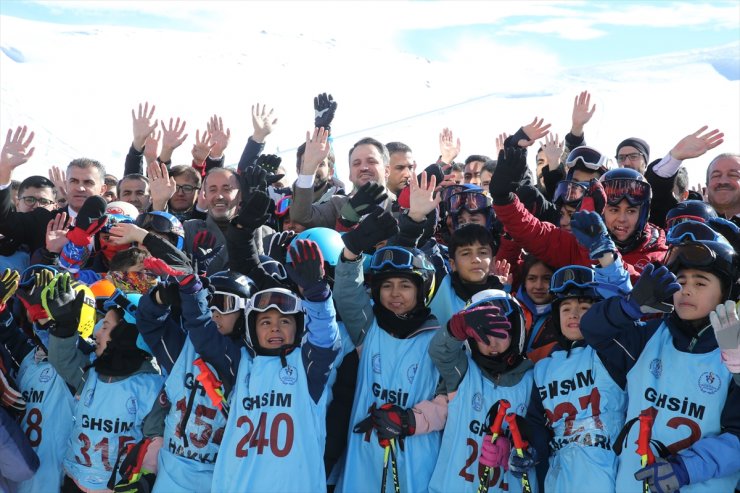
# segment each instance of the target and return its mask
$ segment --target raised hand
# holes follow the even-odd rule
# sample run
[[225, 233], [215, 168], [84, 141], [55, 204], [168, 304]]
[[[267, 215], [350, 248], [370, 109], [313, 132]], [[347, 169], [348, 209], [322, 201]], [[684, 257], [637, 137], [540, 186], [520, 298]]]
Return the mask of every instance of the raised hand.
[[133, 108], [131, 112], [133, 124], [133, 146], [136, 151], [141, 152], [145, 145], [147, 139], [157, 127], [158, 123], [156, 119], [152, 120], [156, 106], [152, 105], [149, 109], [149, 103], [145, 102], [144, 106], [140, 103], [138, 106], [138, 113], [135, 113]]
[[77, 334], [80, 323], [81, 314], [86, 295], [83, 290], [75, 291], [73, 283], [73, 279], [69, 273], [59, 274], [44, 288], [41, 296], [41, 300], [44, 310], [48, 313], [50, 318], [54, 319], [57, 323], [56, 329], [53, 334], [59, 337], [70, 337]]
[[152, 210], [164, 211], [170, 198], [175, 194], [177, 185], [175, 179], [169, 175], [167, 167], [164, 163], [152, 162], [147, 167], [147, 176], [149, 179], [150, 192], [152, 205]]
[[571, 221], [571, 231], [580, 245], [589, 251], [589, 257], [593, 260], [598, 260], [604, 255], [610, 253], [616, 254], [617, 250], [615, 244], [611, 238], [601, 216], [598, 213], [590, 211], [579, 211], [573, 214]]
[[558, 168], [564, 149], [564, 142], [559, 140], [558, 134], [553, 135], [551, 131], [546, 135], [544, 144], [542, 146], [544, 152], [547, 160], [549, 170], [552, 171]]
[[293, 231], [284, 231], [282, 232], [273, 234], [270, 238], [266, 253], [267, 255], [281, 263], [285, 264], [288, 245], [289, 245], [297, 234]]
[[507, 137], [508, 139], [508, 134], [504, 133], [500, 134], [496, 137], [496, 155], [497, 155], [503, 150], [505, 146], [505, 141]]
[[27, 283], [19, 287], [16, 292], [16, 296], [20, 299], [26, 310], [30, 321], [35, 323], [40, 319], [50, 317], [42, 305], [42, 294], [47, 285], [51, 282], [54, 277], [54, 273], [50, 270], [46, 269], [41, 269], [33, 275], [33, 282]]
[[360, 187], [341, 209], [340, 212], [342, 218], [352, 223], [358, 223], [361, 217], [369, 211], [372, 207], [380, 204], [388, 198], [385, 188], [381, 185], [373, 182], [369, 182]]
[[0, 184], [6, 184], [10, 182], [12, 173], [14, 169], [28, 161], [33, 155], [35, 148], [28, 149], [34, 137], [34, 131], [27, 135], [28, 130], [26, 126], [22, 127], [18, 126], [14, 134], [11, 128], [8, 130], [5, 142], [0, 153]]
[[489, 191], [494, 200], [498, 199], [500, 203], [504, 203], [504, 199], [514, 192], [521, 182], [526, 172], [527, 167], [526, 158], [526, 151], [520, 147], [508, 147], [499, 153], [498, 162], [489, 186]]
[[434, 194], [436, 186], [436, 177], [432, 175], [427, 182], [427, 174], [425, 170], [420, 176], [420, 183], [413, 174], [409, 182], [409, 200], [410, 204], [409, 217], [415, 221], [420, 222], [425, 220], [426, 216], [438, 206], [441, 200], [441, 193], [435, 198]]
[[262, 168], [268, 172], [268, 173], [275, 174], [278, 170], [282, 161], [282, 158], [274, 154], [260, 154], [255, 161], [255, 165]]
[[49, 178], [55, 186], [57, 193], [56, 197], [58, 202], [61, 198], [62, 199], [66, 200], [66, 171], [60, 167], [53, 164], [49, 170]]
[[220, 159], [223, 155], [223, 153], [228, 146], [231, 134], [229, 128], [224, 129], [222, 118], [214, 114], [207, 125], [207, 129], [210, 136], [211, 146], [210, 156], [214, 159]]
[[303, 162], [300, 171], [300, 175], [314, 175], [319, 166], [329, 154], [330, 150], [330, 146], [328, 142], [329, 131], [323, 128], [318, 127], [314, 129], [313, 134], [306, 132], [305, 152], [303, 158]]
[[442, 163], [451, 164], [460, 153], [461, 147], [461, 143], [459, 137], [455, 140], [452, 131], [448, 128], [444, 128], [439, 136], [439, 145]]
[[4, 311], [7, 301], [16, 291], [18, 287], [20, 275], [17, 271], [6, 268], [5, 271], [0, 274], [0, 312]]
[[320, 128], [325, 128], [327, 132], [330, 132], [330, 126], [333, 120], [337, 108], [337, 104], [332, 98], [331, 94], [322, 93], [314, 98], [315, 122], [315, 127]]
[[574, 135], [579, 136], [583, 135], [583, 127], [590, 121], [595, 111], [596, 107], [595, 103], [589, 110], [591, 94], [587, 91], [582, 91], [579, 95], [575, 96], [572, 114], [572, 124], [571, 133]]
[[209, 266], [222, 250], [225, 245], [217, 245], [217, 239], [214, 234], [207, 230], [200, 230], [196, 235], [193, 241], [192, 250], [193, 263], [199, 276], [205, 276]]
[[255, 230], [265, 224], [270, 217], [269, 210], [271, 202], [269, 197], [266, 192], [258, 188], [251, 189], [247, 193], [242, 187], [242, 198], [239, 213], [236, 219], [237, 225], [249, 230]]
[[67, 213], [63, 212], [58, 214], [47, 223], [45, 246], [49, 252], [60, 253], [65, 245], [69, 241], [66, 235], [72, 220], [73, 219], [67, 217]]
[[184, 133], [186, 125], [186, 121], [179, 118], [173, 123], [173, 118], [170, 118], [169, 125], [165, 126], [164, 120], [161, 122], [162, 134], [162, 149], [159, 157], [162, 162], [170, 162], [173, 151], [183, 143], [189, 135]]
[[461, 341], [471, 338], [484, 344], [489, 344], [489, 337], [505, 339], [510, 337], [511, 323], [501, 312], [500, 308], [490, 305], [485, 305], [467, 310], [463, 310], [453, 315], [448, 323], [448, 331], [452, 336]]
[[132, 223], [127, 223], [119, 222], [110, 227], [110, 231], [109, 242], [115, 245], [127, 245], [134, 242], [143, 243], [148, 231]]
[[738, 307], [734, 301], [729, 300], [722, 304], [718, 305], [714, 311], [710, 312], [709, 316], [712, 327], [721, 352], [723, 362], [732, 374], [740, 374], [740, 315], [738, 312]]
[[268, 107], [263, 104], [261, 108], [259, 103], [252, 106], [252, 121], [254, 129], [252, 137], [253, 140], [258, 143], [263, 143], [266, 138], [273, 130], [278, 121], [277, 117], [274, 116], [274, 109]]
[[669, 313], [673, 311], [672, 295], [682, 288], [676, 281], [676, 277], [664, 265], [657, 269], [651, 264], [647, 264], [641, 274], [632, 291], [624, 301], [623, 308], [627, 308], [628, 314], [634, 317], [639, 313], [643, 314], [658, 313]]
[[213, 144], [211, 144], [209, 132], [205, 131], [201, 140], [200, 131], [196, 130], [195, 142], [191, 151], [194, 162], [199, 165], [205, 162], [206, 158], [210, 155]]
[[148, 165], [155, 162], [159, 154], [158, 151], [160, 142], [162, 135], [161, 131], [152, 132], [145, 140], [144, 155], [145, 160]]
[[544, 124], [544, 119], [539, 119], [535, 117], [532, 122], [522, 127], [523, 132], [527, 135], [528, 140], [522, 139], [517, 142], [518, 146], [523, 148], [531, 146], [536, 141], [548, 134], [551, 124]]
[[505, 259], [500, 260], [495, 261], [491, 270], [492, 275], [497, 276], [503, 285], [511, 286], [513, 281], [513, 276], [511, 272], [511, 264]]
[[670, 152], [670, 155], [677, 160], [682, 160], [699, 157], [708, 151], [718, 146], [724, 142], [724, 134], [717, 129], [706, 132], [709, 127], [705, 125], [693, 133], [686, 136], [677, 143]]
[[297, 240], [290, 246], [290, 262], [286, 264], [286, 269], [289, 276], [302, 291], [304, 298], [310, 301], [323, 301], [327, 299], [330, 294], [328, 283], [325, 277], [324, 262], [322, 253], [317, 243], [311, 240]]
[[[387, 212], [377, 205], [359, 224], [356, 228], [344, 234], [342, 238], [345, 245], [345, 250], [356, 256], [360, 255], [363, 251], [365, 252], [369, 251], [379, 243], [389, 238], [398, 233], [399, 229], [397, 221], [390, 212]], [[350, 258], [346, 254], [345, 258]]]

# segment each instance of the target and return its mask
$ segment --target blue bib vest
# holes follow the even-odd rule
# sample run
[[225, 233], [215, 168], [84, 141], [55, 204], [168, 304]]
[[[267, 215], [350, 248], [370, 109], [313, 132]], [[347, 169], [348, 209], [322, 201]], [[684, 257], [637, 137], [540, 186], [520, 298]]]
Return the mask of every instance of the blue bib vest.
[[[192, 363], [199, 357], [188, 336], [165, 384], [165, 391], [171, 406], [164, 423], [163, 445], [158, 457], [158, 473], [153, 493], [167, 493], [171, 491], [184, 491], [201, 492], [210, 490], [214, 466], [226, 423], [226, 417], [214, 406], [203, 387], [196, 379], [201, 370]], [[194, 395], [190, 413], [183, 431], [179, 426], [191, 398], [192, 390], [195, 385], [199, 386]], [[215, 375], [213, 368], [209, 367]]]
[[[373, 403], [379, 406], [385, 403], [392, 403], [404, 408], [410, 408], [420, 401], [432, 399], [439, 379], [439, 374], [428, 355], [428, 348], [435, 331], [428, 330], [408, 339], [396, 339], [373, 322], [363, 343], [359, 365], [357, 385], [350, 423], [351, 428], [367, 417], [369, 408]], [[337, 492], [377, 492], [381, 489], [384, 449], [380, 447], [375, 433], [357, 434], [350, 429], [344, 470], [337, 486]], [[433, 432], [428, 434], [407, 437], [404, 441], [404, 450], [396, 449], [398, 475], [401, 491], [410, 493], [427, 491], [430, 479], [439, 450], [440, 432]], [[390, 465], [386, 479], [387, 491], [392, 491], [393, 485]]]
[[225, 493], [266, 491], [275, 492], [318, 492], [327, 490], [323, 458], [325, 443], [325, 422], [327, 391], [323, 393], [318, 403], [314, 402], [309, 393], [308, 382], [300, 348], [287, 355], [287, 366], [283, 367], [278, 356], [257, 356], [253, 359], [243, 347], [235, 388], [230, 399], [230, 413], [213, 476], [212, 491]]
[[[670, 331], [663, 323], [648, 342], [635, 365], [627, 375], [628, 402], [627, 419], [639, 416], [640, 412], [651, 407], [657, 410], [652, 429], [652, 439], [660, 441], [674, 454], [690, 446], [702, 437], [720, 434], [720, 417], [723, 410], [732, 376], [722, 363], [719, 348], [704, 354], [686, 353], [675, 349]], [[641, 468], [640, 457], [635, 451], [639, 427], [637, 422], [631, 429], [626, 440], [626, 447], [619, 457], [616, 491], [621, 492], [638, 491], [642, 486], [634, 477], [634, 473]], [[682, 487], [681, 493], [706, 492], [732, 492], [740, 478], [740, 472], [732, 475]]]
[[[476, 492], [485, 467], [477, 461], [480, 456], [482, 440], [489, 431], [486, 427], [486, 418], [493, 405], [503, 398], [512, 404], [508, 411], [525, 417], [533, 383], [532, 371], [527, 371], [519, 383], [511, 387], [496, 385], [482, 374], [478, 366], [468, 354], [468, 369], [460, 384], [457, 393], [448, 406], [448, 414], [439, 455], [429, 486], [430, 492], [446, 493], [451, 492]], [[489, 492], [522, 492], [521, 481], [499, 467], [489, 470]], [[504, 421], [502, 434], [498, 439], [508, 440], [508, 424]], [[530, 481], [534, 492], [537, 493], [537, 482], [534, 474], [530, 474]]]
[[23, 493], [30, 493], [42, 491], [59, 491], [63, 476], [62, 463], [73, 420], [74, 399], [70, 390], [49, 362], [45, 360], [37, 362], [35, 358], [36, 351], [30, 351], [20, 364], [17, 381], [19, 388], [26, 402], [26, 410], [21, 422], [21, 426], [39, 459], [40, 465], [33, 477], [19, 484], [18, 492]]
[[[105, 489], [122, 447], [130, 443], [136, 443], [142, 439], [142, 423], [145, 416], [149, 413], [162, 385], [162, 376], [152, 373], [136, 374], [115, 382], [103, 382], [95, 370], [91, 369], [75, 407], [74, 424], [64, 461], [64, 466], [67, 474], [83, 487], [91, 489]], [[121, 479], [117, 477], [115, 482]]]
[[545, 481], [545, 491], [566, 491], [613, 492], [615, 487], [617, 464], [617, 457], [611, 448], [623, 425], [627, 402], [626, 392], [615, 383], [592, 348], [587, 346], [574, 348], [570, 352], [558, 350], [536, 364], [534, 370], [534, 379], [554, 435], [550, 445], [550, 465]]
[[433, 315], [437, 318], [441, 327], [445, 328], [448, 322], [454, 314], [463, 309], [466, 305], [467, 301], [460, 298], [453, 289], [451, 282], [451, 274], [448, 274], [442, 281], [429, 306]]

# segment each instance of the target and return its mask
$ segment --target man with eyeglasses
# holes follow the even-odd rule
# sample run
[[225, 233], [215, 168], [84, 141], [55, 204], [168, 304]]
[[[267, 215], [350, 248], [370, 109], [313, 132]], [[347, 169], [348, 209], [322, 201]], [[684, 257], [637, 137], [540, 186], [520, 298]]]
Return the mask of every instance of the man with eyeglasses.
[[[196, 205], [201, 188], [201, 178], [199, 172], [191, 166], [179, 165], [171, 167], [168, 173], [163, 164], [150, 178], [152, 198], [151, 210], [170, 212], [182, 222], [191, 219], [205, 219], [207, 215], [206, 210], [199, 210]], [[160, 180], [167, 182], [168, 186], [160, 187]], [[174, 189], [169, 187], [171, 179], [175, 182]]]
[[617, 162], [620, 167], [633, 169], [644, 175], [646, 170], [647, 164], [649, 160], [650, 148], [648, 144], [643, 140], [635, 137], [631, 137], [624, 140], [617, 146], [616, 157]]
[[50, 211], [56, 209], [56, 194], [54, 185], [48, 178], [41, 176], [31, 176], [21, 182], [18, 192], [18, 196], [15, 204], [17, 212], [30, 212], [36, 208], [41, 207]]

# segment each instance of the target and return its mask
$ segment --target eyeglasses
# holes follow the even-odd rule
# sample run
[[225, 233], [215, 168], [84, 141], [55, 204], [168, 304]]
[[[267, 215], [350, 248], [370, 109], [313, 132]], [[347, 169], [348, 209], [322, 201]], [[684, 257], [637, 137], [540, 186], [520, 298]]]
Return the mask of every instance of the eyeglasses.
[[479, 211], [486, 208], [490, 208], [492, 203], [490, 198], [479, 191], [466, 191], [462, 192], [456, 193], [449, 197], [449, 205], [450, 211], [455, 212], [464, 209], [471, 213]]
[[587, 146], [582, 146], [574, 149], [570, 152], [566, 159], [566, 167], [569, 168], [575, 166], [579, 160], [589, 169], [597, 171], [606, 167], [608, 158], [595, 149]]
[[725, 238], [720, 235], [710, 227], [702, 222], [690, 221], [685, 221], [673, 225], [668, 231], [666, 235], [666, 242], [670, 245], [675, 245], [691, 241], [713, 241], [726, 242]]
[[370, 270], [380, 270], [386, 266], [390, 266], [394, 268], [407, 270], [414, 269], [419, 269], [432, 270], [434, 269], [430, 262], [425, 258], [415, 255], [409, 250], [399, 247], [384, 247], [376, 251], [372, 258], [370, 265]]
[[633, 153], [627, 154], [620, 154], [616, 156], [617, 162], [622, 163], [628, 160], [632, 162], [633, 161], [637, 161], [644, 154], [637, 152]]
[[212, 296], [209, 305], [210, 309], [224, 315], [236, 312], [247, 307], [247, 303], [245, 299], [232, 293], [216, 291]]
[[181, 192], [187, 194], [193, 193], [194, 191], [199, 190], [200, 190], [200, 187], [189, 185], [176, 185], [176, 192]]
[[289, 211], [290, 207], [292, 203], [292, 196], [285, 196], [279, 200], [276, 206], [275, 213], [276, 217], [282, 217], [286, 215]]
[[256, 293], [249, 301], [249, 309], [260, 312], [264, 312], [271, 309], [275, 309], [284, 314], [291, 314], [300, 313], [302, 310], [301, 300], [288, 290], [281, 288], [273, 288]]
[[550, 291], [553, 293], [562, 293], [570, 287], [582, 288], [595, 287], [595, 273], [592, 269], [582, 266], [566, 266], [555, 271], [552, 276], [550, 283]]
[[616, 205], [625, 198], [631, 205], [640, 205], [649, 202], [651, 197], [651, 188], [649, 183], [632, 179], [614, 179], [603, 181], [602, 183], [607, 199], [608, 205]]
[[581, 200], [585, 195], [588, 190], [588, 183], [568, 180], [563, 180], [558, 183], [553, 198], [553, 202], [556, 203], [560, 200], [565, 204], [572, 204]]
[[41, 207], [45, 207], [55, 203], [55, 201], [43, 198], [39, 198], [32, 196], [25, 196], [20, 198], [26, 205], [31, 206], [35, 205], [37, 202]]

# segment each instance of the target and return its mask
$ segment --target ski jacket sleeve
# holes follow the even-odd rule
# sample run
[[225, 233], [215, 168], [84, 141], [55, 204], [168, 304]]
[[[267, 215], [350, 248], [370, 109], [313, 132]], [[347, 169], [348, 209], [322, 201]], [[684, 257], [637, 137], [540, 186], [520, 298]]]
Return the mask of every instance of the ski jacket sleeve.
[[347, 261], [340, 257], [335, 272], [334, 292], [342, 295], [335, 298], [336, 309], [347, 330], [355, 347], [359, 348], [362, 344], [367, 332], [373, 323], [375, 318], [372, 308], [371, 300], [366, 291], [363, 283], [364, 281], [362, 255], [355, 261]]

